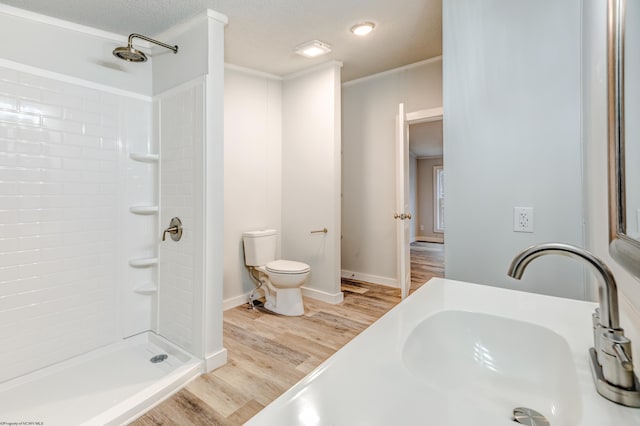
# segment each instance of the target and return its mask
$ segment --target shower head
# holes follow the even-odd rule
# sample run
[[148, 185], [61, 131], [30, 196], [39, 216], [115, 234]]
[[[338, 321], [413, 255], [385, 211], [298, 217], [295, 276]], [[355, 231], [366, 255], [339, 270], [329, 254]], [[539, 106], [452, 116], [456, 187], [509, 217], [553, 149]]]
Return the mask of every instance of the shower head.
[[141, 51], [133, 48], [132, 43], [133, 38], [139, 38], [161, 46], [171, 50], [176, 54], [178, 50], [178, 45], [172, 46], [136, 33], [129, 34], [128, 45], [125, 47], [118, 47], [113, 50], [113, 55], [121, 59], [131, 62], [147, 62], [147, 56]]
[[147, 57], [143, 52], [136, 49], [130, 45], [125, 47], [118, 47], [113, 50], [113, 55], [117, 57], [126, 61], [133, 62], [147, 62]]

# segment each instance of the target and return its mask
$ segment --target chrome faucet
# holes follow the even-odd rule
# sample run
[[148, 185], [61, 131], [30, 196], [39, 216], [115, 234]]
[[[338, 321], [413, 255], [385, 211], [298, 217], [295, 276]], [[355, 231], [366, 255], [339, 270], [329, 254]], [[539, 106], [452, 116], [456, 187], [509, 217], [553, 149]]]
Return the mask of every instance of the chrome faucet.
[[624, 336], [624, 330], [620, 327], [619, 318], [617, 286], [612, 273], [605, 263], [591, 253], [581, 248], [566, 244], [558, 243], [548, 243], [532, 246], [522, 251], [513, 260], [508, 271], [508, 275], [516, 279], [521, 279], [524, 271], [530, 262], [539, 257], [549, 254], [556, 254], [586, 261], [598, 275], [599, 306], [592, 315], [594, 342], [594, 347], [589, 350], [591, 361], [591, 368], [596, 386], [598, 392], [607, 399], [623, 405], [634, 407], [640, 407], [640, 384], [633, 371], [633, 364], [630, 340]]

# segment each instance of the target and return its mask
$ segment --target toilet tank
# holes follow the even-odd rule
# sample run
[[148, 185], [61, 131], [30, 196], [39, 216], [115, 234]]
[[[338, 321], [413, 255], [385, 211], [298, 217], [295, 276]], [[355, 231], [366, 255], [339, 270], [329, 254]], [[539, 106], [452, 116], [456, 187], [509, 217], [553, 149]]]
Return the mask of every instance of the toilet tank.
[[270, 229], [265, 230], [251, 231], [243, 233], [243, 239], [245, 258], [245, 264], [248, 266], [261, 266], [275, 260], [276, 254], [277, 235], [276, 230]]

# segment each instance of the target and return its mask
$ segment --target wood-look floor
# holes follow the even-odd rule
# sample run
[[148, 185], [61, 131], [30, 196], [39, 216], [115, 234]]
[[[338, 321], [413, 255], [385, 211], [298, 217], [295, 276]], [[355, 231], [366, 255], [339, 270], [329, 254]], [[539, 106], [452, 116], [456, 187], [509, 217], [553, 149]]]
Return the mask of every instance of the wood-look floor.
[[[285, 317], [248, 309], [246, 305], [224, 311], [224, 346], [228, 349], [228, 361], [226, 365], [194, 380], [183, 389], [132, 423], [137, 426], [148, 425], [241, 425], [301, 379], [400, 301], [400, 290], [352, 280], [343, 280], [344, 303], [333, 305], [305, 297], [305, 315], [298, 317]], [[434, 276], [442, 276], [444, 254], [442, 244], [424, 243], [413, 243], [411, 247], [412, 291]]]
[[412, 283], [410, 293], [414, 291], [431, 278], [436, 277], [444, 277], [444, 244], [424, 242], [415, 242], [410, 245], [411, 269], [411, 281]]

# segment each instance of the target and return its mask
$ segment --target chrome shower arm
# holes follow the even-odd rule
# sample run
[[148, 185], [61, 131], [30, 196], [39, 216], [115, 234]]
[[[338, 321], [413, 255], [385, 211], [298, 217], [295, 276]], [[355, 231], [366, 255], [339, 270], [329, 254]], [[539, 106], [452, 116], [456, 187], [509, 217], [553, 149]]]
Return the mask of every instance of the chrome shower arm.
[[128, 46], [132, 48], [132, 44], [133, 38], [139, 38], [144, 40], [155, 44], [166, 48], [171, 50], [175, 53], [174, 54], [178, 52], [178, 45], [172, 46], [161, 42], [150, 38], [140, 34], [134, 33], [133, 33], [129, 35], [128, 42]]

